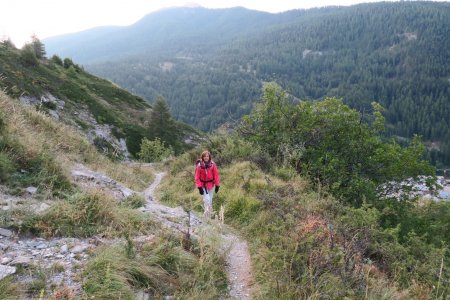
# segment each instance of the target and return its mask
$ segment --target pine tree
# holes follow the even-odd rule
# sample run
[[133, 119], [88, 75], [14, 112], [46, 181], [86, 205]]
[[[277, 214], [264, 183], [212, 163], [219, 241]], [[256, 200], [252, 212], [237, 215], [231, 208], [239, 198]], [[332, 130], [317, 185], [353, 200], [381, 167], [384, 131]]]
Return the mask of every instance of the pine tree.
[[170, 109], [164, 98], [159, 96], [155, 102], [153, 106], [153, 110], [151, 114], [151, 119], [149, 125], [151, 131], [149, 135], [152, 140], [158, 138], [167, 145], [171, 146], [176, 149], [178, 142], [178, 131], [176, 123], [171, 116]]
[[44, 44], [40, 41], [36, 35], [32, 35], [32, 39], [31, 46], [33, 47], [36, 57], [39, 59], [45, 58], [46, 53]]

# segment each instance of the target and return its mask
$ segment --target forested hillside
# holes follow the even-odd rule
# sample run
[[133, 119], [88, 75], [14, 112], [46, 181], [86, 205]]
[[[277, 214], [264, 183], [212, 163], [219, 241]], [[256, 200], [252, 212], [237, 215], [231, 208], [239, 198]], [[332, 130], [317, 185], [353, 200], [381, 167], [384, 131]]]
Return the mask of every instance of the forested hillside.
[[[122, 51], [123, 59], [115, 59], [105, 63], [85, 66], [90, 70], [148, 99], [161, 95], [168, 101], [176, 118], [205, 130], [212, 130], [249, 112], [255, 99], [260, 96], [262, 82], [275, 81], [296, 98], [304, 100], [321, 99], [328, 96], [341, 97], [344, 102], [361, 111], [370, 110], [370, 103], [375, 100], [382, 104], [388, 124], [387, 136], [395, 135], [400, 142], [411, 139], [414, 134], [422, 135], [428, 146], [431, 160], [439, 165], [450, 165], [450, 101], [449, 97], [450, 59], [450, 5], [446, 3], [414, 2], [364, 4], [347, 7], [292, 11], [274, 15], [237, 9], [222, 10], [219, 18], [216, 10], [206, 10], [202, 8], [178, 9], [176, 13], [188, 15], [190, 22], [172, 15], [170, 10], [149, 15], [139, 23], [141, 31], [153, 19], [152, 27], [147, 27], [146, 35], [154, 37], [163, 32], [171, 32], [149, 48], [145, 46], [145, 37], [138, 43], [135, 39], [127, 51], [134, 51], [132, 56]], [[79, 45], [101, 48], [101, 44], [86, 41]], [[99, 54], [90, 57], [90, 62], [102, 60], [106, 55]], [[130, 44], [123, 40], [120, 47]], [[162, 16], [173, 18], [171, 23]], [[209, 12], [214, 19], [205, 18]], [[239, 32], [234, 24], [244, 29]], [[197, 35], [192, 29], [197, 27]], [[117, 51], [118, 47], [108, 47]]]

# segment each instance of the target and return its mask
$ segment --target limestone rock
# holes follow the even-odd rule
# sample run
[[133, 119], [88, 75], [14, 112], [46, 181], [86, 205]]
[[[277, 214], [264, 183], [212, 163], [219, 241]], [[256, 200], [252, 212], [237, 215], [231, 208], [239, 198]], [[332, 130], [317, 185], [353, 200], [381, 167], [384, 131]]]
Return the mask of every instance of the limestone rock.
[[36, 193], [38, 189], [37, 187], [30, 186], [29, 188], [28, 186], [25, 190], [26, 192], [32, 195]]
[[13, 232], [7, 229], [1, 228], [0, 229], [0, 235], [7, 237], [11, 237], [13, 233]]
[[16, 272], [16, 268], [15, 267], [0, 265], [0, 280], [4, 278], [9, 275], [14, 274]]

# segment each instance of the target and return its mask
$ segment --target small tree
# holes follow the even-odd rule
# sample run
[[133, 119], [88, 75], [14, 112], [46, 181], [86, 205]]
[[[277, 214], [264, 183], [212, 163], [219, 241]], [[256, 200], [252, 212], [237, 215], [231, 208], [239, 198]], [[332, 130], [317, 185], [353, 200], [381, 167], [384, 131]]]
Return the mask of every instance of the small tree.
[[63, 62], [63, 64], [64, 68], [68, 69], [69, 67], [74, 65], [73, 61], [69, 58], [65, 58]]
[[57, 55], [53, 55], [51, 58], [51, 61], [56, 64], [60, 66], [63, 66], [63, 62], [61, 58]]
[[44, 44], [40, 41], [36, 35], [32, 35], [32, 40], [31, 45], [34, 51], [36, 56], [38, 59], [42, 59], [45, 58], [46, 53]]
[[5, 38], [0, 38], [0, 42], [4, 47], [12, 49], [16, 49], [16, 47], [9, 37], [3, 37]]
[[173, 155], [173, 151], [171, 147], [165, 147], [164, 142], [157, 138], [154, 140], [148, 140], [147, 138], [143, 138], [141, 145], [141, 149], [138, 155], [141, 160], [145, 162], [159, 162], [172, 155]]

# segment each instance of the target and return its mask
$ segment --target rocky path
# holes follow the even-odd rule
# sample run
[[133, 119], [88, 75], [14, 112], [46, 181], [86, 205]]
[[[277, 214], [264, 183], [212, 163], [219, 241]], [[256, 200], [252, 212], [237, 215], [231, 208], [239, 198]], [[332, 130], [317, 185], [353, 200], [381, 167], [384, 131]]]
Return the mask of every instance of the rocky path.
[[225, 240], [230, 247], [227, 257], [227, 262], [228, 266], [227, 271], [228, 277], [231, 285], [230, 290], [230, 297], [233, 299], [252, 299], [252, 295], [256, 292], [256, 285], [253, 276], [250, 256], [247, 243], [243, 240], [233, 235], [226, 235]]
[[90, 249], [94, 248], [100, 242], [95, 238], [84, 239], [70, 238], [54, 238], [50, 239], [36, 238], [20, 238], [11, 231], [2, 228], [0, 234], [0, 279], [15, 273], [18, 267], [32, 267], [29, 272], [25, 272], [17, 278], [22, 282], [31, 282], [35, 279], [34, 275], [44, 271], [46, 275], [46, 281], [50, 286], [57, 287], [68, 287], [75, 293], [81, 289], [81, 284], [76, 276], [80, 268], [84, 266], [88, 259]]
[[247, 243], [234, 234], [225, 232], [229, 230], [218, 224], [214, 225], [214, 221], [208, 222], [193, 213], [188, 214], [183, 208], [179, 207], [173, 208], [160, 204], [155, 197], [155, 191], [166, 173], [158, 173], [152, 185], [143, 192], [147, 203], [140, 211], [149, 213], [162, 224], [168, 228], [174, 229], [186, 234], [188, 225], [190, 223], [190, 234], [197, 237], [199, 233], [204, 231], [207, 227], [220, 237], [220, 250], [226, 255], [227, 269], [227, 274], [230, 284], [230, 288], [229, 295], [231, 299], [251, 299], [257, 288], [253, 276], [250, 256]]
[[[83, 267], [89, 258], [91, 250], [100, 244], [109, 243], [117, 243], [121, 241], [106, 240], [96, 237], [86, 239], [64, 238], [43, 239], [39, 238], [20, 238], [12, 232], [6, 229], [0, 228], [0, 279], [15, 272], [18, 265], [27, 266], [31, 265], [35, 268], [53, 269], [46, 281], [53, 286], [62, 286], [70, 288], [76, 294], [82, 288], [76, 277], [78, 273]], [[186, 234], [189, 223], [190, 229], [190, 234], [195, 237], [207, 234], [213, 234], [219, 237], [219, 250], [226, 256], [227, 268], [226, 272], [230, 283], [230, 289], [229, 293], [230, 299], [251, 299], [257, 288], [253, 276], [247, 243], [236, 235], [232, 234], [230, 230], [216, 221], [206, 221], [193, 213], [188, 213], [182, 207], [171, 208], [156, 201], [155, 192], [166, 173], [157, 173], [153, 182], [142, 194], [146, 200], [146, 205], [139, 209], [142, 213], [151, 214], [154, 219], [167, 228]], [[131, 195], [133, 191], [101, 173], [92, 171], [82, 165], [76, 165], [72, 171], [72, 176], [80, 186], [91, 187], [100, 187], [108, 191], [119, 200]], [[18, 280], [27, 282], [33, 279], [25, 277]], [[135, 237], [137, 242], [147, 237]]]

